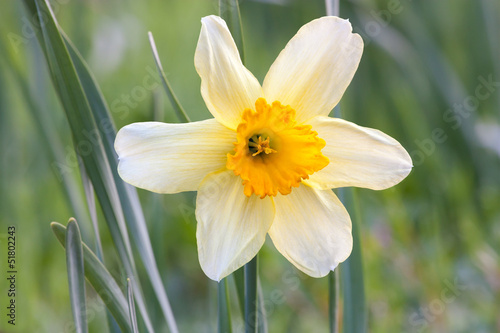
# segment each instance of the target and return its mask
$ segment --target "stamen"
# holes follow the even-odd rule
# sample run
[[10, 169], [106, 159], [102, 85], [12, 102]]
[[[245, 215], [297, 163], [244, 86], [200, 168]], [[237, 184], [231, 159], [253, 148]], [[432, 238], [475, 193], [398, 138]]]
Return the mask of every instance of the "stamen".
[[255, 134], [257, 135], [254, 135], [248, 140], [248, 144], [249, 150], [254, 158], [256, 156], [263, 152], [266, 154], [276, 153], [277, 151], [271, 148], [270, 145], [270, 139], [268, 136], [266, 140], [262, 140], [262, 136]]

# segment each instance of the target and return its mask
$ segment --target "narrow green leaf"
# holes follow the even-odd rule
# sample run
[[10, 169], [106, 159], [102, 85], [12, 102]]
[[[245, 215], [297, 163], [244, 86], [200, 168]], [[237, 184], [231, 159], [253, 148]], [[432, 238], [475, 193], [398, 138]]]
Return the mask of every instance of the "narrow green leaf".
[[103, 253], [98, 224], [97, 217], [97, 212], [95, 203], [95, 199], [94, 190], [91, 182], [83, 165], [83, 162], [80, 155], [77, 155], [80, 167], [80, 171], [81, 177], [86, 199], [92, 225], [94, 233], [95, 241], [95, 248], [97, 256], [103, 262]]
[[[51, 164], [65, 192], [65, 197], [68, 201], [78, 220], [84, 221], [88, 219], [83, 202], [85, 202], [71, 171], [72, 166], [68, 166], [65, 155], [66, 153], [62, 144], [63, 141], [59, 138], [55, 123], [52, 119], [52, 111], [47, 100], [48, 95], [45, 81], [39, 70], [35, 71], [31, 73], [33, 80], [35, 89], [28, 87], [25, 80], [21, 76], [21, 71], [15, 64], [12, 54], [6, 53], [11, 56], [9, 66], [3, 66], [7, 70], [11, 70], [16, 83], [20, 88], [29, 111], [35, 120], [34, 124], [39, 128], [41, 138], [44, 142], [43, 146], [46, 147], [50, 155]], [[95, 201], [93, 193], [93, 188], [86, 174], [82, 171], [82, 181], [86, 193], [88, 208], [94, 228], [94, 232], [96, 232], [96, 218]], [[120, 332], [120, 328], [113, 317], [107, 309], [107, 316], [110, 332]], [[41, 50], [37, 48], [33, 49], [34, 54], [32, 58], [34, 62], [34, 68], [41, 68], [42, 65], [40, 55]], [[103, 260], [99, 253], [101, 246], [96, 233], [96, 252], [100, 260]], [[0, 45], [1, 50], [6, 49]], [[83, 165], [80, 160], [79, 165]], [[90, 191], [92, 198], [88, 194]]]
[[127, 290], [128, 302], [129, 314], [131, 322], [131, 325], [134, 333], [139, 333], [137, 322], [135, 307], [135, 303], [133, 293], [133, 285], [131, 282], [130, 278], [127, 278]]
[[218, 333], [231, 333], [232, 331], [231, 319], [230, 310], [229, 295], [227, 282], [227, 278], [223, 278], [218, 284]]
[[[128, 276], [137, 276], [124, 219], [125, 215], [135, 241], [172, 333], [178, 331], [154, 258], [142, 211], [135, 189], [121, 181], [116, 171], [117, 160], [113, 150], [114, 128], [110, 126], [102, 128], [103, 120], [112, 125], [106, 106], [94, 80], [75, 48], [70, 45], [68, 38], [63, 42], [54, 18], [47, 4], [38, 0], [25, 0], [26, 7], [34, 14], [38, 14], [45, 19], [48, 18], [48, 24], [41, 24], [41, 30], [42, 34], [38, 34], [49, 65], [54, 83], [69, 120], [76, 148], [83, 143], [90, 144], [90, 153], [85, 155], [84, 162], [85, 167], [93, 184], [111, 234], [123, 265]], [[140, 286], [133, 279], [136, 300], [148, 331], [154, 331], [149, 318]], [[71, 56], [68, 56], [67, 46], [70, 50]], [[96, 125], [97, 120], [101, 127]], [[35, 27], [35, 31], [40, 31]]]
[[[96, 121], [99, 126], [96, 128], [104, 139], [103, 144], [110, 166], [126, 221], [128, 227], [137, 247], [164, 315], [171, 332], [175, 333], [179, 331], [161, 278], [158, 270], [141, 205], [135, 188], [122, 180], [117, 171], [118, 163], [117, 157], [114, 148], [114, 139], [116, 135], [116, 131], [109, 110], [97, 83], [90, 71], [87, 65], [77, 50], [66, 36], [65, 41], [74, 63], [83, 87], [92, 107], [91, 110]], [[142, 291], [139, 285], [133, 280], [135, 284], [134, 291], [141, 312], [144, 307], [142, 299]]]
[[[128, 275], [136, 275], [130, 244], [116, 187], [112, 174], [92, 112], [71, 58], [61, 35], [53, 14], [48, 3], [40, 0], [34, 0], [37, 13], [40, 19], [41, 41], [45, 46], [46, 55], [54, 85], [66, 112], [73, 136], [73, 141], [78, 152], [86, 147], [86, 154], [82, 154], [85, 168], [91, 178], [115, 244], [118, 253]], [[143, 297], [138, 291], [138, 303], [146, 325], [149, 331], [154, 331], [145, 306]]]
[[[107, 270], [102, 263], [88, 247], [85, 243], [82, 243], [85, 277], [99, 295], [117, 322], [121, 329], [125, 332], [132, 332], [132, 327], [131, 329], [127, 302], [120, 288], [115, 280]], [[64, 248], [66, 244], [66, 227], [56, 222], [52, 222], [51, 227], [56, 237]]]
[[359, 210], [355, 196], [355, 189], [351, 188], [342, 189], [340, 197], [342, 201], [350, 213], [352, 224], [353, 248], [350, 257], [340, 266], [342, 279], [344, 307], [343, 308], [343, 333], [363, 333], [367, 331], [367, 315], [365, 302], [364, 285], [361, 251], [359, 230], [358, 224], [360, 219]]
[[[84, 204], [84, 200], [82, 196], [77, 183], [69, 170], [67, 165], [64, 147], [58, 133], [55, 123], [51, 118], [51, 112], [47, 98], [48, 94], [44, 91], [45, 81], [41, 78], [40, 71], [35, 71], [30, 75], [37, 89], [30, 89], [24, 77], [22, 77], [21, 69], [17, 67], [13, 54], [1, 51], [7, 50], [7, 46], [0, 37], [0, 53], [4, 55], [7, 61], [3, 61], [2, 57], [0, 57], [0, 65], [5, 75], [9, 70], [13, 73], [9, 85], [19, 86], [24, 101], [27, 105], [28, 110], [34, 118], [34, 123], [40, 132], [40, 137], [50, 156], [51, 165], [56, 174], [59, 179], [65, 193], [65, 198], [70, 206], [76, 218], [83, 220], [88, 219]], [[40, 53], [39, 49], [35, 48], [33, 52], [33, 68], [40, 68], [38, 57]]]
[[155, 63], [157, 68], [164, 87], [171, 104], [177, 116], [181, 122], [191, 122], [189, 117], [181, 105], [172, 88], [165, 74], [159, 57], [154, 39], [152, 33], [148, 31], [148, 35]]
[[[99, 133], [103, 140], [103, 145], [109, 161], [116, 159], [116, 154], [113, 149], [114, 145], [114, 141], [116, 134], [116, 129], [106, 102], [96, 80], [90, 71], [88, 66], [79, 52], [65, 33], [59, 28], [60, 32], [72, 61], [86, 98], [89, 104], [91, 112], [95, 119], [96, 125], [95, 131]], [[89, 133], [89, 137], [91, 138], [92, 133]]]
[[245, 309], [244, 313], [245, 333], [257, 332], [258, 325], [257, 324], [258, 311], [257, 304], [257, 293], [258, 259], [258, 254], [253, 259], [244, 266], [245, 284]]
[[244, 43], [243, 38], [241, 18], [239, 7], [239, 0], [219, 0], [219, 16], [224, 19], [227, 24], [230, 31], [239, 51], [242, 62], [245, 63]]
[[71, 305], [76, 331], [78, 333], [84, 333], [88, 332], [86, 317], [86, 296], [85, 289], [84, 262], [82, 244], [79, 227], [75, 219], [70, 219], [66, 231], [66, 258]]
[[[98, 125], [94, 132], [98, 131], [103, 139], [102, 143], [109, 162], [112, 175], [114, 179], [125, 220], [137, 247], [146, 269], [168, 324], [172, 332], [177, 332], [177, 328], [164, 287], [161, 281], [152, 248], [145, 222], [144, 215], [135, 188], [123, 182], [117, 171], [118, 162], [116, 154], [114, 150], [114, 139], [116, 135], [116, 130], [107, 105], [96, 81], [85, 62], [78, 51], [73, 45], [67, 36], [63, 35], [67, 46], [87, 97], [91, 106], [91, 111]], [[135, 287], [133, 290], [136, 295], [136, 300], [142, 313], [145, 308], [141, 289], [139, 284], [133, 280]]]
[[[146, 225], [145, 218], [139, 200], [137, 192], [135, 188], [121, 181], [118, 188], [121, 188], [120, 195], [124, 203], [124, 211], [129, 223], [130, 232], [134, 237], [136, 246], [141, 257], [161, 308], [169, 328], [172, 333], [179, 333], [178, 328], [168, 298], [167, 294], [163, 285], [163, 281], [159, 273]], [[139, 284], [135, 283], [134, 288], [140, 288]], [[136, 296], [136, 302], [138, 302], [136, 290], [134, 289]], [[142, 300], [142, 290], [140, 294]]]

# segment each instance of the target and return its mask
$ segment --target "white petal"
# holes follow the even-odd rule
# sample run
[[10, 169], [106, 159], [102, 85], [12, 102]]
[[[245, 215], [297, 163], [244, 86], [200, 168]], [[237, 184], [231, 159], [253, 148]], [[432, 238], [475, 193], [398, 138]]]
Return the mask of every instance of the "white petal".
[[278, 250], [299, 269], [313, 277], [324, 277], [340, 263], [347, 259], [351, 252], [352, 248], [351, 220], [346, 210], [334, 193], [330, 190], [317, 190], [305, 185], [301, 185], [297, 188], [294, 188], [290, 195], [279, 195], [275, 197], [276, 216], [269, 232], [270, 237]]
[[322, 153], [331, 160], [328, 166], [321, 170], [311, 175], [309, 179], [304, 182], [316, 188], [325, 189], [349, 186], [353, 186], [379, 190], [388, 188], [398, 183], [408, 175], [412, 168], [412, 162], [409, 155], [399, 142], [387, 135], [377, 130], [360, 126], [342, 119], [319, 116], [309, 121], [314, 131], [318, 132], [318, 136], [326, 141], [326, 146], [322, 149]]
[[134, 123], [124, 127], [118, 132], [115, 142], [115, 148], [119, 158], [118, 170], [121, 177], [127, 182], [137, 187], [160, 193], [175, 193], [185, 191], [195, 191], [204, 177], [208, 174], [225, 167], [228, 153], [233, 151], [236, 138], [236, 133], [220, 124], [214, 119], [182, 124], [172, 124], [153, 122]]
[[230, 274], [251, 260], [258, 252], [264, 243], [265, 237], [274, 218], [274, 205], [270, 196], [262, 199], [255, 195], [248, 197], [244, 195], [242, 182], [240, 177], [234, 175], [233, 171], [222, 171], [211, 174], [204, 179], [199, 188], [196, 202], [197, 238], [199, 259], [202, 269], [209, 278], [218, 281]]
[[263, 96], [262, 90], [258, 81], [251, 72], [246, 69], [242, 63], [236, 46], [224, 20], [216, 16], [209, 16], [202, 19], [202, 27], [195, 55], [195, 67], [201, 78], [201, 92], [208, 109], [218, 121], [230, 128], [235, 129], [241, 121], [241, 113], [247, 108], [255, 109], [255, 103], [258, 98]]
[[317, 115], [328, 115], [333, 108], [340, 100], [356, 71], [362, 54], [363, 42], [360, 36], [352, 33], [352, 28], [349, 21], [334, 17], [324, 17], [312, 21], [302, 27], [290, 41], [274, 62], [265, 78], [263, 86], [265, 95], [269, 102], [277, 100], [284, 105], [289, 105], [296, 110], [299, 123], [307, 120]]

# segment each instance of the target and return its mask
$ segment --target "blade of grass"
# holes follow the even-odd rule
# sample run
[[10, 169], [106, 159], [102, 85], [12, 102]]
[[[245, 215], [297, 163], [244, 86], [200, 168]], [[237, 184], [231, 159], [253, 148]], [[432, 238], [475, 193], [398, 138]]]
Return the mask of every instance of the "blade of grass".
[[219, 16], [224, 19], [229, 29], [237, 47], [239, 51], [242, 62], [245, 63], [245, 57], [243, 36], [242, 29], [241, 17], [239, 7], [239, 0], [219, 0]]
[[189, 117], [181, 105], [172, 88], [164, 72], [157, 50], [153, 35], [151, 32], [148, 32], [148, 35], [155, 63], [157, 68], [164, 87], [171, 104], [177, 116], [181, 122], [191, 122]]
[[[99, 133], [86, 96], [56, 22], [48, 3], [38, 0], [25, 0], [28, 9], [36, 11], [32, 14], [37, 14], [40, 21], [38, 25], [40, 32], [38, 36], [43, 47], [56, 90], [63, 105], [72, 131], [73, 141], [78, 151], [86, 148], [86, 154], [82, 154], [85, 167], [92, 181], [119, 255], [128, 276], [137, 276], [136, 272], [118, 193]], [[145, 306], [145, 301], [137, 284], [136, 295], [138, 304], [148, 331], [154, 331]]]
[[256, 255], [251, 261], [244, 266], [245, 284], [245, 296], [244, 319], [245, 333], [257, 332], [258, 325], [257, 324], [258, 311], [257, 304], [257, 293], [258, 259], [258, 255]]
[[[126, 299], [115, 280], [107, 270], [102, 263], [88, 247], [85, 243], [82, 243], [85, 277], [99, 295], [117, 322], [121, 329], [125, 332], [132, 332], [128, 311], [128, 308]], [[66, 227], [56, 222], [51, 222], [51, 228], [56, 237], [64, 248], [66, 245]]]
[[232, 331], [231, 321], [229, 295], [227, 282], [227, 278], [223, 278], [218, 284], [218, 333], [231, 333]]
[[66, 251], [66, 258], [71, 305], [76, 331], [78, 333], [84, 333], [88, 332], [87, 319], [86, 301], [84, 269], [84, 263], [82, 243], [79, 229], [76, 220], [70, 218], [66, 231], [66, 239], [65, 243]]
[[128, 302], [129, 314], [131, 322], [131, 326], [133, 330], [134, 333], [139, 333], [137, 322], [133, 292], [133, 285], [131, 282], [130, 278], [127, 278], [127, 292]]

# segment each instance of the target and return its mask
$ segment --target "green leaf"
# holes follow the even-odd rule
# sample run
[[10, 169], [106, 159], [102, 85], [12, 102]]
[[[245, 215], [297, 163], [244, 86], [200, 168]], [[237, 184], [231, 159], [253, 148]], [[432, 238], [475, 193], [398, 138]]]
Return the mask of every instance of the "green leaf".
[[[88, 247], [85, 243], [82, 243], [85, 277], [102, 299], [122, 330], [125, 332], [132, 332], [132, 327], [131, 329], [127, 302], [124, 295], [115, 280], [107, 270], [102, 263]], [[66, 244], [66, 227], [56, 222], [52, 222], [51, 227], [56, 237], [64, 248]]]
[[[43, 147], [47, 147], [47, 153], [52, 161], [51, 165], [59, 179], [65, 193], [65, 198], [73, 211], [75, 217], [83, 221], [88, 219], [83, 199], [78, 185], [68, 168], [63, 144], [51, 115], [52, 110], [50, 108], [45, 87], [46, 83], [39, 71], [35, 71], [30, 74], [36, 88], [31, 90], [17, 65], [13, 54], [4, 51], [8, 49], [7, 45], [0, 38], [0, 53], [6, 57], [6, 63], [0, 56], [0, 65], [5, 75], [9, 70], [13, 73], [9, 85], [15, 86], [18, 85], [24, 101], [27, 105], [28, 110], [35, 120], [33, 123], [38, 129], [40, 133], [39, 137], [43, 142]], [[41, 51], [36, 47], [32, 54], [33, 62], [32, 66], [36, 68], [41, 66], [39, 56]], [[2, 112], [2, 115], [7, 113]]]
[[[4, 69], [13, 71], [15, 82], [12, 84], [17, 84], [20, 88], [25, 101], [31, 114], [35, 120], [34, 123], [40, 132], [40, 136], [44, 143], [42, 146], [47, 148], [47, 152], [50, 156], [51, 164], [62, 185], [65, 192], [65, 197], [78, 220], [83, 221], [88, 219], [83, 198], [70, 168], [67, 164], [65, 155], [66, 153], [62, 144], [63, 140], [59, 137], [55, 124], [52, 118], [52, 111], [48, 99], [47, 86], [44, 77], [40, 71], [35, 71], [31, 74], [34, 79], [36, 89], [31, 89], [21, 75], [21, 70], [16, 66], [16, 62], [12, 54], [7, 54], [10, 58], [9, 66], [4, 66]], [[87, 201], [88, 208], [96, 237], [96, 252], [99, 259], [102, 260], [100, 253], [102, 253], [97, 226], [95, 203], [92, 185], [85, 172], [81, 169], [81, 175]], [[43, 66], [43, 60], [40, 56], [41, 50], [34, 48], [33, 65], [36, 68]], [[107, 315], [111, 332], [120, 332], [119, 328], [111, 314], [107, 310]], [[4, 45], [0, 45], [0, 50], [5, 49]], [[81, 159], [78, 165], [83, 165]]]
[[[25, 0], [26, 3], [34, 3], [39, 18], [44, 17], [43, 22], [39, 22], [41, 31], [40, 40], [46, 55], [53, 81], [60, 100], [65, 110], [70, 125], [74, 143], [77, 151], [85, 150], [86, 154], [81, 154], [85, 167], [93, 184], [119, 255], [128, 276], [137, 276], [136, 272], [122, 210], [112, 172], [102, 144], [102, 139], [100, 135], [88, 101], [75, 68], [48, 3], [40, 0]], [[154, 330], [145, 307], [145, 303], [142, 295], [137, 287], [137, 297], [142, 316], [149, 331], [153, 332]]]
[[244, 324], [245, 328], [245, 333], [257, 332], [258, 325], [257, 324], [258, 311], [257, 304], [257, 297], [258, 255], [256, 255], [251, 261], [244, 266], [245, 284]]
[[[63, 38], [47, 3], [36, 0], [23, 0], [33, 16], [38, 14], [48, 21], [41, 25], [41, 30], [34, 29], [39, 32], [40, 43], [45, 53], [52, 75], [53, 81], [68, 118], [77, 151], [83, 143], [90, 145], [89, 153], [83, 156], [83, 163], [93, 185], [121, 261], [128, 276], [137, 276], [124, 216], [133, 237], [170, 329], [174, 333], [178, 331], [156, 263], [136, 190], [122, 181], [117, 172], [117, 159], [113, 147], [115, 132], [107, 107], [95, 81], [82, 58], [66, 37]], [[146, 309], [142, 288], [134, 281], [134, 293], [140, 312], [149, 331], [154, 331]]]
[[165, 74], [159, 57], [154, 39], [152, 33], [148, 31], [148, 35], [155, 63], [157, 68], [164, 87], [171, 104], [177, 116], [181, 122], [191, 122], [189, 117], [181, 105], [172, 88]]
[[227, 24], [233, 38], [236, 44], [239, 51], [242, 62], [245, 63], [244, 43], [243, 38], [241, 18], [238, 0], [219, 0], [219, 16], [224, 19]]
[[83, 166], [83, 162], [80, 155], [77, 155], [79, 161], [81, 178], [84, 190], [88, 208], [93, 229], [94, 233], [95, 241], [95, 248], [97, 256], [103, 262], [103, 253], [99, 231], [97, 217], [97, 212], [95, 203], [95, 199], [94, 190], [91, 182], [84, 167]]
[[232, 331], [231, 319], [229, 303], [229, 295], [227, 282], [227, 278], [223, 278], [218, 284], [218, 333], [231, 333]]
[[342, 279], [343, 291], [343, 333], [362, 333], [367, 331], [367, 314], [365, 302], [364, 283], [360, 241], [359, 229], [358, 224], [360, 219], [359, 210], [355, 194], [355, 189], [351, 188], [341, 189], [339, 196], [349, 212], [351, 217], [352, 223], [353, 248], [350, 257], [340, 266]]
[[[72, 44], [66, 36], [65, 41], [71, 55], [86, 94], [90, 102], [92, 112], [97, 124], [99, 125], [97, 129], [104, 139], [103, 144], [112, 172], [127, 225], [138, 249], [141, 258], [143, 262], [160, 305], [171, 332], [178, 332], [176, 322], [161, 278], [158, 270], [141, 205], [135, 188], [122, 180], [117, 171], [118, 167], [118, 162], [116, 154], [114, 150], [114, 140], [116, 136], [116, 131], [109, 110], [97, 83], [77, 49]], [[144, 308], [142, 297], [138, 298], [138, 292], [142, 294], [140, 287], [135, 281], [131, 281], [135, 284], [134, 292], [140, 308]], [[187, 121], [190, 119], [185, 114]], [[182, 107], [178, 104], [184, 114]]]
[[133, 285], [131, 282], [130, 278], [127, 278], [127, 291], [128, 301], [129, 315], [131, 320], [131, 324], [134, 333], [139, 333], [135, 309], [135, 305], [133, 293]]
[[66, 231], [66, 258], [71, 305], [76, 331], [78, 333], [84, 333], [88, 332], [86, 317], [86, 298], [85, 287], [84, 266], [83, 251], [80, 233], [76, 219], [70, 219]]

